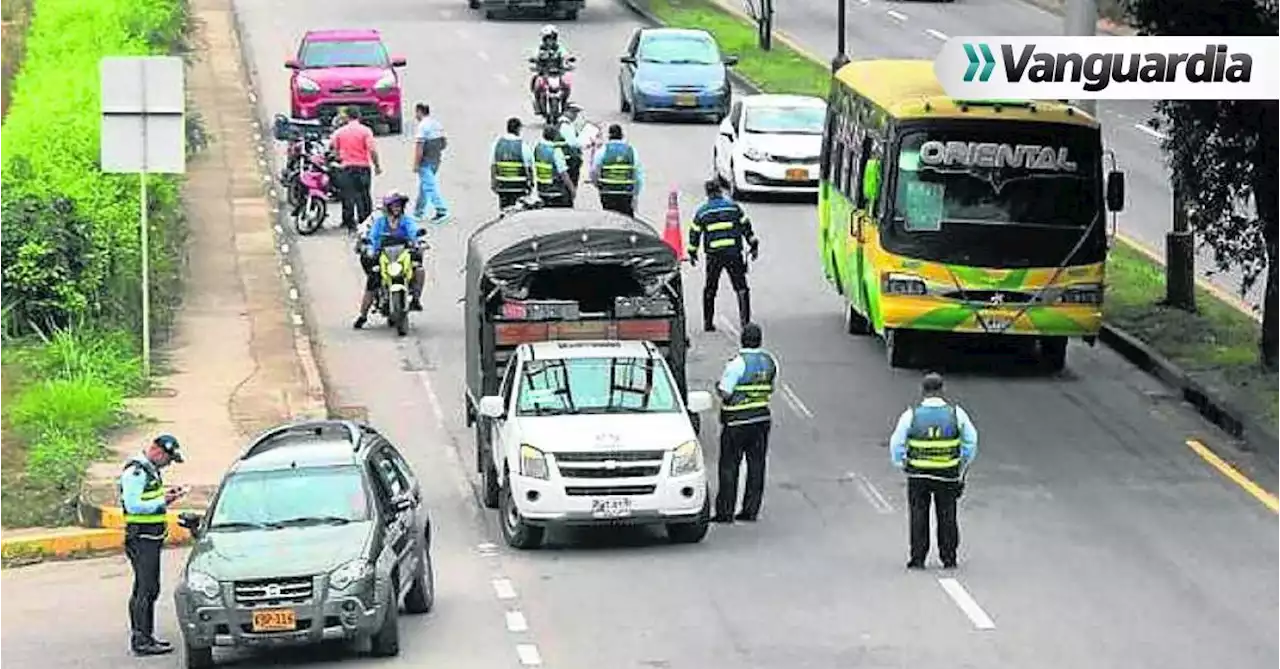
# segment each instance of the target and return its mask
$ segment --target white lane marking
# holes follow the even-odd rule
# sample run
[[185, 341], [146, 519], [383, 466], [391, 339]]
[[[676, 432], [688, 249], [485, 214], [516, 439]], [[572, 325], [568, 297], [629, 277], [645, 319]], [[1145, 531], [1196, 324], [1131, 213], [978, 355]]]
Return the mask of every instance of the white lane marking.
[[517, 598], [513, 583], [509, 579], [503, 578], [494, 578], [492, 583], [496, 596], [502, 600], [509, 600]]
[[456, 475], [452, 477], [458, 493], [463, 500], [474, 499], [474, 493], [468, 480], [467, 470], [455, 448], [448, 441], [446, 422], [441, 402], [431, 382], [429, 373], [424, 370], [416, 373], [420, 384], [423, 389], [435, 420], [437, 428], [445, 437], [443, 452], [446, 459]]
[[469, 32], [464, 28], [460, 27], [456, 27], [455, 32], [457, 36], [466, 40], [469, 36]]
[[302, 326], [304, 323], [303, 317], [295, 312], [292, 316], [292, 321], [295, 326]]
[[938, 578], [939, 583], [956, 604], [972, 622], [977, 629], [995, 629], [994, 622], [960, 583], [955, 578]]
[[299, 294], [296, 288], [289, 288], [289, 296], [290, 300], [295, 301], [299, 300]]
[[451, 19], [453, 16], [453, 10], [447, 9], [441, 9], [439, 13], [442, 18], [447, 19]]
[[903, 22], [909, 18], [904, 14], [895, 10], [887, 10], [887, 14], [892, 18], [898, 21]]
[[446, 422], [441, 404], [432, 384], [429, 375], [426, 371], [419, 371], [418, 374], [420, 382], [423, 387], [436, 422], [438, 427], [443, 430], [446, 426]]
[[293, 269], [291, 265], [285, 264], [283, 267], [283, 271], [286, 276], [292, 275]]
[[490, 58], [486, 51], [481, 50], [476, 52], [477, 57], [481, 60], [487, 62], [491, 59]]
[[1134, 128], [1158, 140], [1164, 140], [1169, 137], [1165, 134], [1147, 125], [1139, 123], [1135, 123]]
[[515, 633], [524, 632], [528, 630], [528, 626], [527, 621], [523, 613], [517, 610], [507, 611], [505, 615], [507, 631]]
[[498, 547], [495, 543], [486, 542], [478, 544], [477, 549], [483, 555], [487, 557], [492, 557], [497, 555]]
[[537, 646], [533, 644], [517, 644], [516, 648], [521, 664], [527, 666], [540, 666], [542, 662]]
[[779, 385], [784, 397], [792, 409], [805, 418], [812, 420], [814, 416], [812, 412], [804, 403], [792, 388], [785, 382]]
[[505, 74], [499, 73], [495, 73], [494, 77], [497, 82], [502, 85], [508, 85], [511, 83], [509, 78]]
[[871, 481], [864, 475], [858, 472], [849, 472], [848, 475], [856, 484], [860, 492], [870, 505], [880, 514], [888, 514], [893, 512], [893, 508], [891, 504]]
[[932, 37], [941, 41], [946, 41], [950, 38], [948, 35], [940, 31], [930, 28], [924, 29], [924, 33]]

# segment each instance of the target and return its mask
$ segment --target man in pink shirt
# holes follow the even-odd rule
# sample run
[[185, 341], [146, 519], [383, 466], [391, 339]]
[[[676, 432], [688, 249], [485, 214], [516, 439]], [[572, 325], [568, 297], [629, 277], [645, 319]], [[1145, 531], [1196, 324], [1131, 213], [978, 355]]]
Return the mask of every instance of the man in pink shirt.
[[350, 108], [342, 108], [338, 114], [342, 124], [332, 135], [331, 144], [338, 157], [341, 169], [342, 207], [342, 224], [349, 231], [354, 231], [358, 222], [367, 219], [372, 213], [371, 183], [373, 174], [381, 174], [380, 161], [376, 150], [374, 134], [371, 128], [362, 124]]

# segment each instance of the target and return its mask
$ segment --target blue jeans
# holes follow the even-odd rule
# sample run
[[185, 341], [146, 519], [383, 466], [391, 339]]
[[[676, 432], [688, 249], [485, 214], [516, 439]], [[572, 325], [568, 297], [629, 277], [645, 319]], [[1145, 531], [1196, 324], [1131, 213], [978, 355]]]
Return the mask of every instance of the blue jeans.
[[427, 206], [431, 207], [435, 216], [447, 215], [448, 209], [440, 193], [439, 183], [437, 174], [439, 167], [425, 164], [419, 167], [419, 192], [414, 214], [416, 218], [421, 219], [425, 218]]

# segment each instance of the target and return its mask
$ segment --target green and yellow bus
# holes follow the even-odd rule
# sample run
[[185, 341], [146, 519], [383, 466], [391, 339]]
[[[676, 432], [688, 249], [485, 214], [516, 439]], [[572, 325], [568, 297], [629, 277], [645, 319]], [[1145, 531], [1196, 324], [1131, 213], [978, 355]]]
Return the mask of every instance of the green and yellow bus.
[[1114, 168], [1103, 177], [1104, 156], [1099, 123], [1085, 112], [1058, 101], [958, 100], [946, 96], [928, 60], [871, 60], [850, 62], [834, 74], [824, 138], [819, 199], [819, 247], [825, 276], [846, 299], [846, 328], [850, 334], [877, 334], [884, 339], [890, 366], [904, 366], [928, 336], [946, 333], [1024, 337], [1038, 345], [1045, 366], [1057, 371], [1064, 366], [1068, 339], [1078, 337], [1092, 344], [1100, 330], [1108, 236], [1107, 211], [1118, 212], [1124, 204], [1124, 174]]

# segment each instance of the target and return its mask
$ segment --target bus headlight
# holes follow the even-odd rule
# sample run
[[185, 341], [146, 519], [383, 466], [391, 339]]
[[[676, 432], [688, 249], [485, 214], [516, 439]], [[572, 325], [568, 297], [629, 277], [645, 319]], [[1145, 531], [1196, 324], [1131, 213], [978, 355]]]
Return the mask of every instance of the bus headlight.
[[549, 479], [549, 472], [545, 454], [537, 448], [527, 444], [523, 444], [520, 448], [520, 473], [524, 476], [545, 480]]
[[882, 274], [882, 293], [889, 295], [927, 295], [927, 289], [923, 279], [912, 274], [896, 273], [890, 273]]
[[701, 447], [698, 441], [694, 440], [683, 443], [673, 451], [671, 470], [671, 476], [680, 476], [701, 471], [702, 467]]
[[1095, 284], [1088, 285], [1078, 285], [1065, 288], [1058, 298], [1058, 303], [1069, 304], [1075, 304], [1094, 305], [1101, 304], [1103, 296], [1103, 286]]

